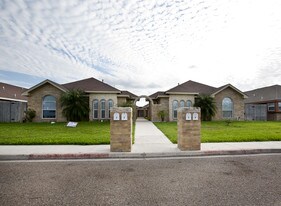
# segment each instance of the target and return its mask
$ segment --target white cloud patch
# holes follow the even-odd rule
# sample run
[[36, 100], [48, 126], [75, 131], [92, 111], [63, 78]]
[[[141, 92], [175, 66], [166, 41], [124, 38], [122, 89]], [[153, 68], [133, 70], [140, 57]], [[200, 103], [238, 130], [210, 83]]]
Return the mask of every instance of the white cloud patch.
[[104, 1], [81, 1], [77, 0], [63, 1], [52, 0], [32, 1], [13, 1], [5, 0], [0, 2], [0, 71], [6, 71], [17, 72], [51, 79], [60, 83], [91, 77], [104, 80], [117, 88], [129, 90], [138, 94], [151, 94], [158, 90], [166, 90], [190, 79], [215, 86], [219, 86], [230, 83], [242, 90], [248, 90], [256, 87], [269, 85], [273, 82], [280, 84], [281, 63], [281, 18], [280, 14], [281, 2], [277, 0], [244, 0], [232, 1], [228, 0], [192, 1], [155, 0], [143, 1], [110, 0]]

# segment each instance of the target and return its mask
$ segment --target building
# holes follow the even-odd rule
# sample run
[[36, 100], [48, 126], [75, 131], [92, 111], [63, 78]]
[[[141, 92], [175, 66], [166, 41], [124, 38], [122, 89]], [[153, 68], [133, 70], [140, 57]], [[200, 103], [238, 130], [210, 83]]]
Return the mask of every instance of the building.
[[157, 92], [149, 96], [151, 104], [151, 119], [154, 121], [160, 121], [159, 115], [159, 111], [163, 111], [167, 114], [165, 118], [166, 121], [173, 121], [177, 120], [177, 108], [182, 107], [189, 107], [193, 105], [197, 96], [203, 94], [212, 96], [214, 99], [216, 104], [217, 110], [214, 120], [231, 119], [240, 120], [244, 120], [244, 101], [248, 96], [230, 84], [225, 85], [218, 88], [196, 82], [192, 81], [188, 81], [184, 83], [177, 86], [166, 91]]
[[245, 119], [248, 120], [279, 121], [281, 120], [281, 85], [272, 85], [274, 86], [270, 86], [257, 89], [245, 92], [245, 93], [248, 97], [249, 98], [245, 100]]
[[24, 88], [0, 82], [0, 122], [19, 122], [23, 121], [24, 115], [25, 110], [26, 112], [27, 104], [27, 98], [21, 95], [26, 89]]
[[[51, 121], [66, 121], [66, 118], [62, 114], [62, 110], [60, 100], [61, 95], [71, 89], [79, 89], [84, 91], [89, 97], [89, 105], [90, 109], [89, 118], [90, 121], [108, 119], [110, 118], [110, 109], [114, 106], [132, 106], [134, 109], [134, 120], [138, 117], [145, 117], [152, 121], [161, 121], [163, 117], [159, 114], [164, 114], [164, 121], [177, 121], [177, 108], [182, 107], [189, 107], [193, 105], [197, 96], [203, 94], [212, 96], [216, 103], [217, 111], [214, 120], [231, 119], [240, 120], [244, 120], [244, 101], [247, 96], [242, 92], [230, 84], [228, 84], [218, 88], [192, 81], [188, 81], [166, 91], [157, 92], [149, 96], [137, 96], [127, 91], [122, 91], [94, 78], [89, 78], [78, 81], [72, 82], [65, 84], [59, 84], [49, 80], [46, 80], [32, 87], [23, 93], [28, 99], [28, 108], [34, 109], [37, 114], [34, 121], [38, 122]], [[136, 102], [142, 98], [143, 98], [150, 103], [144, 107], [137, 107]]]
[[36, 112], [36, 116], [34, 119], [35, 122], [42, 122], [55, 121], [62, 122], [67, 120], [62, 113], [62, 109], [60, 99], [61, 95], [66, 92], [72, 89], [79, 89], [84, 91], [88, 95], [89, 99], [89, 105], [90, 109], [89, 118], [90, 121], [97, 120], [105, 120], [110, 118], [110, 109], [115, 106], [121, 105], [127, 102], [133, 102], [136, 96], [128, 91], [122, 91], [115, 88], [105, 83], [94, 78], [89, 78], [78, 81], [72, 82], [65, 84], [59, 84], [54, 82], [50, 80], [46, 80], [32, 87], [23, 93], [28, 99], [28, 108], [34, 109]]

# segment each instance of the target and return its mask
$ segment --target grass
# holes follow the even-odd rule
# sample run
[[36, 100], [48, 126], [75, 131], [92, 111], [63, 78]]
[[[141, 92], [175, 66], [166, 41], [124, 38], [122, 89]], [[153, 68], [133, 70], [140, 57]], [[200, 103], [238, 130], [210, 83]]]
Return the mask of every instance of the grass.
[[[262, 141], [281, 141], [281, 122], [260, 122], [252, 121], [254, 122], [238, 121], [232, 122], [228, 125], [223, 121], [213, 121], [211, 122], [202, 122], [201, 129], [201, 142], [239, 142]], [[160, 122], [158, 123], [154, 123], [173, 143], [177, 143], [177, 122]]]
[[54, 144], [52, 145], [61, 144], [72, 144], [87, 145], [110, 144], [110, 123], [105, 121], [106, 122], [79, 122], [77, 127], [75, 128], [66, 127], [66, 123], [57, 123], [53, 124], [47, 123], [0, 123], [0, 144], [5, 145], [43, 145]]

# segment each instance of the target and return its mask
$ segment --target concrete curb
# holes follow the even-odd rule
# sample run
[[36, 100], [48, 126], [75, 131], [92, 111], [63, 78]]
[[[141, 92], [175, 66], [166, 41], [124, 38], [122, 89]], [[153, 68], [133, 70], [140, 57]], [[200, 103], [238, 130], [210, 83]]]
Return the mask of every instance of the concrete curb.
[[248, 149], [246, 150], [219, 150], [213, 151], [215, 150], [205, 151], [185, 151], [170, 153], [130, 153], [122, 152], [118, 153], [114, 152], [106, 153], [88, 153], [66, 154], [34, 154], [12, 155], [0, 155], [0, 161], [11, 160], [60, 160], [83, 159], [136, 159], [157, 158], [190, 157], [210, 156], [227, 155], [239, 155], [256, 154], [260, 154], [281, 153], [281, 149]]

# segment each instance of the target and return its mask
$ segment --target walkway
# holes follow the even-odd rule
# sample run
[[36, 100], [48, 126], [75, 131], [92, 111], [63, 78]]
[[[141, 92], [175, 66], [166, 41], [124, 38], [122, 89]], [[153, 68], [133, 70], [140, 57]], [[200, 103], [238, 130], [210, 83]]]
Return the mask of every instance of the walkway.
[[132, 147], [132, 152], [135, 153], [158, 153], [177, 152], [181, 151], [177, 148], [177, 144], [173, 144], [153, 123], [143, 118], [138, 118], [136, 122], [135, 135], [135, 143]]

